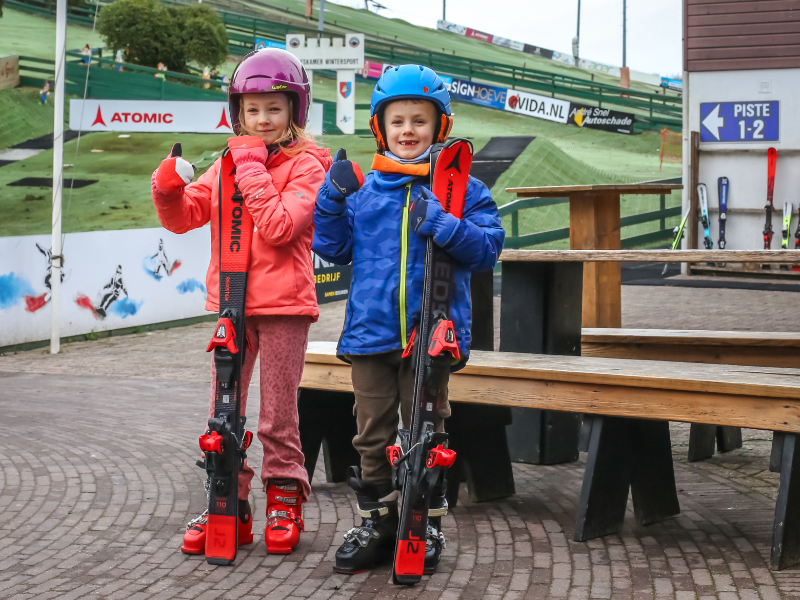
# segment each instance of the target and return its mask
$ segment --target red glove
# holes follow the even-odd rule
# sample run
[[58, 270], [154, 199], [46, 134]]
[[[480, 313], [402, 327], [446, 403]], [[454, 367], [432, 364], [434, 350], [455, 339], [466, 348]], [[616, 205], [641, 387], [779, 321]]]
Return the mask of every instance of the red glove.
[[165, 194], [174, 194], [180, 191], [193, 180], [195, 169], [193, 165], [181, 157], [182, 151], [181, 143], [174, 144], [170, 154], [166, 159], [162, 161], [156, 172], [156, 185], [159, 191]]
[[268, 151], [262, 139], [257, 136], [237, 136], [228, 139], [228, 146], [231, 152], [234, 163], [236, 167], [238, 181], [240, 181], [245, 178], [263, 174], [267, 172], [266, 165], [268, 157]]

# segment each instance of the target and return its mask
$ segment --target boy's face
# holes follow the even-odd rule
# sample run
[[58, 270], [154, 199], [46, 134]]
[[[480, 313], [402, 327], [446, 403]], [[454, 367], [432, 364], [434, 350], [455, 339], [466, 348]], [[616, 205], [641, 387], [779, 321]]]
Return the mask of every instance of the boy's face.
[[389, 151], [401, 159], [412, 159], [418, 157], [433, 143], [433, 138], [437, 113], [434, 103], [424, 100], [399, 100], [391, 103], [386, 107], [384, 115], [384, 125], [387, 137], [386, 141]]

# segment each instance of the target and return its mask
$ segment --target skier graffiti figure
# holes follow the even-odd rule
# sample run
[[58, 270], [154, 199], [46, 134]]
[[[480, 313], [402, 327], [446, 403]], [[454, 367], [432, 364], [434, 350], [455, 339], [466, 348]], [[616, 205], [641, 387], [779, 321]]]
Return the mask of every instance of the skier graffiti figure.
[[160, 239], [157, 253], [150, 258], [156, 260], [156, 267], [153, 274], [158, 276], [163, 268], [164, 275], [170, 275], [170, 266], [169, 261], [165, 253], [164, 248], [163, 239]]
[[156, 253], [152, 255], [146, 255], [143, 260], [143, 267], [145, 271], [155, 279], [159, 281], [166, 276], [171, 276], [182, 264], [180, 260], [175, 260], [171, 264], [165, 252], [164, 243], [163, 238], [159, 240], [158, 249]]
[[[52, 273], [52, 252], [51, 248], [46, 249], [36, 243], [37, 248], [45, 257], [47, 261], [47, 274], [44, 280], [44, 286], [51, 290], [51, 282], [50, 284]], [[61, 282], [63, 283], [65, 275], [63, 268], [60, 275]]]
[[112, 303], [119, 299], [120, 293], [124, 293], [128, 298], [128, 292], [124, 285], [122, 278], [122, 268], [119, 264], [115, 273], [111, 280], [104, 287], [102, 291], [103, 297], [99, 305], [95, 308], [95, 312], [100, 316], [104, 318]]

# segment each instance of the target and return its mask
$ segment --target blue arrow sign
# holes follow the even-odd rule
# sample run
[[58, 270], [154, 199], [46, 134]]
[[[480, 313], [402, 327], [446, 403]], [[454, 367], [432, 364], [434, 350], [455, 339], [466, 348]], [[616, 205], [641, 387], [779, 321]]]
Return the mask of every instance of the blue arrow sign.
[[701, 132], [701, 142], [742, 142], [779, 141], [779, 101], [773, 101], [761, 102], [735, 102], [701, 103], [700, 108]]

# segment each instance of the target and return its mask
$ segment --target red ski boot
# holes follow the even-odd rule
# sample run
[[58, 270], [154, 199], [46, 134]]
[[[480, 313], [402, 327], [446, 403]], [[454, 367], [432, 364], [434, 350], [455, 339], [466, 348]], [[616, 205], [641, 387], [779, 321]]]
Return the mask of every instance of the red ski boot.
[[[207, 524], [207, 510], [203, 514], [188, 523], [182, 546], [181, 551], [187, 554], [200, 555], [204, 555], [205, 551]], [[238, 508], [239, 518], [237, 535], [239, 546], [247, 545], [253, 542], [252, 525], [252, 512], [248, 501], [239, 499], [239, 504]]]
[[271, 479], [268, 484], [267, 495], [267, 522], [264, 539], [269, 553], [274, 554], [290, 554], [299, 541], [300, 532], [304, 530], [302, 518], [302, 505], [305, 501], [302, 495], [302, 488], [299, 482], [293, 479]]

